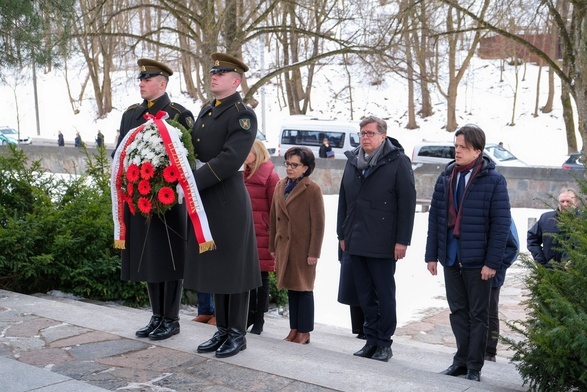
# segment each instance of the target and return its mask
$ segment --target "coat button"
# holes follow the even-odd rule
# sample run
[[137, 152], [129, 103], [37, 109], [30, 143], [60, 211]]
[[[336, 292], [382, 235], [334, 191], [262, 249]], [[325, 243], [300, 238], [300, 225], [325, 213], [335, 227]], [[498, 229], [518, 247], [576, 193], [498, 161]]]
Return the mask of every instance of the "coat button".
[[206, 125], [202, 124], [201, 128], [205, 128], [203, 127]]
[[200, 138], [198, 138], [197, 137], [196, 142], [200, 142]]
[[208, 112], [208, 116], [211, 116], [211, 112]]

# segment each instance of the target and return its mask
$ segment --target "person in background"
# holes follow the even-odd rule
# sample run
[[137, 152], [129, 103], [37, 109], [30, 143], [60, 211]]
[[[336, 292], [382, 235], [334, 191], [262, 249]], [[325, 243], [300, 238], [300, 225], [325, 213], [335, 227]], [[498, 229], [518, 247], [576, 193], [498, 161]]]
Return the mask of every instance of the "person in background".
[[455, 132], [455, 160], [450, 162], [438, 178], [434, 188], [429, 215], [428, 231], [425, 255], [428, 270], [433, 276], [438, 274], [438, 261], [443, 266], [447, 300], [451, 312], [450, 322], [456, 342], [457, 350], [452, 364], [440, 374], [452, 376], [466, 375], [469, 380], [480, 381], [486, 347], [492, 280], [502, 265], [511, 223], [510, 205], [506, 180], [495, 168], [495, 164], [483, 156], [485, 145], [485, 133], [477, 125], [467, 124]]
[[314, 328], [314, 297], [313, 293], [317, 262], [320, 256], [325, 226], [325, 216], [322, 192], [319, 186], [309, 178], [315, 167], [315, 159], [311, 150], [305, 147], [290, 147], [285, 154], [286, 177], [277, 184], [270, 213], [269, 251], [276, 261], [277, 287], [288, 289], [290, 332], [284, 340], [302, 344], [310, 343], [310, 333]]
[[530, 252], [535, 262], [547, 268], [554, 268], [550, 261], [560, 262], [565, 258], [563, 251], [556, 237], [561, 234], [558, 223], [558, 217], [564, 210], [573, 209], [578, 206], [578, 202], [577, 191], [572, 188], [562, 188], [558, 196], [558, 205], [556, 210], [547, 212], [542, 214], [539, 219], [527, 233], [527, 248]]
[[95, 140], [97, 148], [101, 148], [104, 144], [104, 136], [101, 132], [99, 129]]
[[[185, 204], [178, 204], [165, 213], [164, 219], [154, 216], [148, 220], [140, 214], [132, 215], [125, 203], [124, 220], [127, 230], [126, 249], [122, 250], [121, 280], [146, 283], [152, 312], [150, 322], [144, 327], [136, 331], [136, 337], [158, 340], [166, 339], [180, 332], [179, 318], [185, 257], [187, 222]], [[154, 60], [141, 58], [136, 62], [139, 67], [138, 85], [143, 102], [128, 107], [122, 116], [117, 148], [129, 131], [146, 122], [144, 115], [148, 113], [154, 115], [161, 111], [166, 111], [171, 119], [178, 117], [178, 122], [189, 130], [193, 125], [193, 114], [181, 105], [171, 102], [166, 91], [169, 79], [173, 72], [171, 68], [165, 64]]]
[[492, 285], [489, 309], [488, 332], [485, 353], [485, 360], [496, 362], [497, 348], [498, 340], [500, 332], [499, 309], [499, 303], [500, 291], [505, 281], [506, 271], [513, 263], [517, 259], [519, 252], [519, 240], [516, 226], [512, 218], [505, 252], [503, 256], [501, 269], [497, 270], [495, 276], [492, 280]]
[[324, 137], [323, 140], [319, 150], [319, 157], [322, 158], [334, 158], [334, 151], [333, 153], [332, 148], [330, 145], [328, 138]]
[[62, 146], [66, 145], [64, 143], [64, 137], [61, 130], [59, 130], [58, 133], [58, 146], [62, 147]]
[[416, 199], [415, 182], [410, 160], [397, 140], [387, 136], [387, 123], [378, 117], [370, 116], [360, 121], [360, 145], [355, 150], [346, 152], [347, 160], [340, 187], [337, 222], [337, 235], [341, 250], [350, 255], [350, 262], [342, 264], [341, 274], [349, 274], [353, 276], [359, 304], [364, 315], [363, 331], [366, 336], [366, 345], [353, 355], [386, 362], [393, 356], [391, 346], [397, 324], [395, 272], [397, 261], [404, 258], [411, 239], [415, 215]]
[[76, 135], [74, 141], [74, 146], [76, 147], [80, 147], [80, 148], [84, 146], [84, 144], [82, 140], [79, 132], [76, 132]]
[[246, 337], [249, 291], [262, 285], [259, 267], [251, 202], [243, 180], [243, 164], [252, 147], [257, 131], [257, 118], [252, 108], [246, 106], [237, 90], [249, 67], [237, 57], [223, 53], [211, 53], [212, 67], [210, 71], [210, 89], [215, 98], [205, 105], [198, 114], [192, 134], [197, 166], [193, 173], [207, 217], [216, 249], [201, 253], [192, 226], [188, 231], [188, 248], [190, 252], [186, 265], [185, 280], [187, 288], [214, 295], [214, 301], [217, 331], [212, 337], [198, 346], [197, 353], [215, 353], [216, 357], [223, 358], [236, 355], [247, 347]]
[[215, 311], [214, 307], [213, 298], [210, 293], [206, 293], [198, 292], [197, 294], [198, 302], [197, 306], [198, 314], [192, 321], [214, 325], [216, 325], [216, 319], [214, 315]]
[[274, 166], [270, 159], [270, 155], [262, 141], [256, 139], [250, 152], [245, 160], [244, 182], [251, 200], [260, 268], [262, 285], [250, 291], [248, 325], [252, 327], [250, 332], [259, 335], [263, 331], [264, 319], [264, 313], [268, 310], [269, 298], [269, 272], [275, 271], [275, 260], [269, 252], [269, 215], [275, 188], [280, 178], [274, 171]]

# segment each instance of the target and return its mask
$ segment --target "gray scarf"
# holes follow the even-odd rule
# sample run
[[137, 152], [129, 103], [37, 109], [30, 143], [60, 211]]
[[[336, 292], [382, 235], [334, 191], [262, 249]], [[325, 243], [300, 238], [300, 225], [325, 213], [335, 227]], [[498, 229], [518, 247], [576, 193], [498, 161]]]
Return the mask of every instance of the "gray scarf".
[[362, 146], [359, 147], [357, 165], [358, 170], [364, 170], [368, 168], [368, 167], [372, 167], [376, 166], [378, 161], [381, 156], [384, 146], [388, 143], [390, 143], [387, 137], [380, 146], [367, 157], [364, 150], [363, 150]]

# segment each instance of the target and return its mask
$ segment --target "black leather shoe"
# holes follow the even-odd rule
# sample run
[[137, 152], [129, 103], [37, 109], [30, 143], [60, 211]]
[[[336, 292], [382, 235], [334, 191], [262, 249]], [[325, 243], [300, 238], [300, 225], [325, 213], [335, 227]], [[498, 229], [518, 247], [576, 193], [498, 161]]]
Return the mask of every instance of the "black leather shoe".
[[393, 355], [391, 347], [383, 346], [377, 346], [377, 348], [373, 355], [372, 354], [371, 359], [387, 362]]
[[246, 340], [245, 333], [239, 331], [234, 328], [231, 328], [228, 333], [228, 337], [224, 343], [216, 350], [216, 357], [220, 358], [224, 358], [233, 356], [246, 349], [247, 344]]
[[467, 368], [464, 366], [451, 365], [445, 370], [439, 373], [444, 375], [455, 376], [466, 375], [467, 373]]
[[480, 382], [480, 372], [475, 370], [469, 370], [467, 373], [466, 379]]
[[180, 330], [179, 319], [173, 319], [163, 318], [163, 320], [156, 329], [151, 332], [148, 336], [150, 340], [163, 340], [168, 338], [174, 335], [179, 334]]
[[150, 320], [150, 321], [147, 326], [144, 327], [136, 331], [136, 336], [139, 337], [143, 338], [148, 337], [150, 333], [156, 329], [161, 323], [163, 319], [163, 317], [153, 315]]
[[371, 358], [375, 352], [378, 346], [366, 344], [365, 346], [358, 351], [353, 354], [353, 355], [366, 358]]
[[228, 334], [225, 328], [218, 328], [218, 331], [214, 334], [212, 338], [203, 343], [198, 346], [197, 351], [199, 353], [204, 353], [213, 352], [217, 350], [228, 338]]
[[256, 321], [250, 331], [250, 333], [259, 335], [261, 334], [263, 330], [264, 320], [260, 320], [262, 321]]

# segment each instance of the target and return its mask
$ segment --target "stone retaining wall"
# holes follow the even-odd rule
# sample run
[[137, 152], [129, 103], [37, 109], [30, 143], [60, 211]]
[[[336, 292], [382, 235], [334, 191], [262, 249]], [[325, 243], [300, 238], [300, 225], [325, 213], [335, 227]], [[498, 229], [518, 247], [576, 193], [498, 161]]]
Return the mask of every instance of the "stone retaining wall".
[[[515, 208], [550, 208], [553, 204], [552, 195], [557, 195], [562, 187], [577, 187], [577, 178], [584, 178], [585, 172], [580, 170], [568, 171], [558, 168], [534, 167], [499, 167], [498, 169], [507, 179], [511, 205]], [[31, 160], [40, 160], [43, 167], [55, 173], [84, 173], [86, 156], [84, 150], [71, 147], [25, 145], [21, 147]], [[318, 159], [315, 171], [311, 176], [321, 187], [324, 194], [338, 194], [339, 187], [346, 160], [333, 159]], [[432, 164], [425, 164], [414, 170], [418, 199], [424, 201], [431, 198], [434, 184], [443, 167]], [[285, 176], [285, 168], [283, 164], [283, 157], [271, 157], [281, 179]], [[0, 146], [0, 154], [6, 154], [9, 148], [5, 146]], [[98, 152], [94, 149], [87, 149], [90, 154]], [[108, 150], [109, 157], [112, 151]]]

